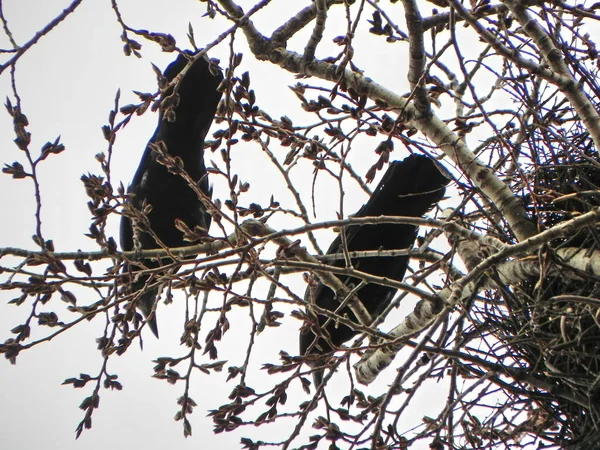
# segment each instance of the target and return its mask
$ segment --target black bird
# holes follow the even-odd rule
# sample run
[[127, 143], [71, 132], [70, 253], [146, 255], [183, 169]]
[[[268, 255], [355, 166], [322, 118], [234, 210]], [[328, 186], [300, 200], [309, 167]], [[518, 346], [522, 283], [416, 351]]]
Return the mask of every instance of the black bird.
[[[422, 156], [412, 155], [403, 160], [392, 162], [368, 202], [356, 213], [354, 217], [379, 216], [398, 216], [421, 217], [443, 197], [449, 179], [441, 173], [436, 163], [432, 159]], [[347, 251], [410, 249], [413, 245], [417, 236], [418, 227], [405, 224], [379, 224], [375, 225], [352, 225], [345, 228]], [[313, 328], [304, 327], [300, 335], [300, 353], [318, 355], [329, 353], [357, 334], [354, 330], [333, 320], [323, 329], [327, 317], [319, 315], [318, 320], [320, 336], [317, 341]], [[366, 273], [399, 281], [403, 280], [409, 261], [407, 256], [356, 258], [351, 260], [354, 268]], [[372, 283], [364, 286], [357, 292], [357, 296], [374, 319], [388, 306], [396, 293], [396, 289]], [[336, 298], [333, 291], [318, 281], [316, 288], [308, 287], [305, 294], [305, 301], [334, 312], [343, 299]], [[339, 235], [333, 242], [328, 250], [328, 254], [343, 253], [342, 239]], [[339, 276], [342, 282], [350, 287], [357, 287], [361, 280], [347, 276]], [[358, 321], [347, 306], [338, 311], [339, 316], [347, 315], [351, 320]], [[314, 378], [317, 385], [322, 382], [323, 370], [314, 370]], [[338, 259], [326, 263], [339, 267], [345, 267], [345, 259]]]
[[[172, 173], [158, 161], [159, 155], [151, 146], [163, 141], [169, 155], [180, 158], [184, 170], [206, 196], [210, 197], [211, 193], [204, 161], [204, 141], [213, 120], [222, 94], [216, 89], [224, 78], [218, 68], [202, 57], [192, 64], [179, 83], [174, 98], [167, 98], [174, 93], [172, 88], [164, 94], [165, 100], [161, 107], [157, 129], [147, 145], [139, 166], [127, 191], [131, 196], [128, 203], [140, 211], [145, 203], [153, 207], [147, 215], [149, 227], [167, 248], [189, 245], [183, 238], [183, 233], [175, 227], [175, 219], [181, 220], [191, 229], [198, 225], [208, 231], [212, 219], [198, 195], [181, 175]], [[162, 248], [145, 228], [133, 230], [131, 218], [122, 215], [120, 232], [121, 246], [124, 251]], [[158, 288], [146, 291], [135, 303], [146, 318], [151, 331], [158, 337], [156, 318], [152, 313], [158, 294]], [[155, 268], [171, 263], [171, 259], [165, 258], [160, 261], [149, 259], [142, 259], [139, 266], [132, 262], [127, 269], [133, 274], [131, 289], [134, 293], [143, 289], [149, 276], [135, 277], [135, 272], [147, 268]], [[168, 66], [163, 75], [169, 83], [188, 65], [188, 58], [181, 54]]]

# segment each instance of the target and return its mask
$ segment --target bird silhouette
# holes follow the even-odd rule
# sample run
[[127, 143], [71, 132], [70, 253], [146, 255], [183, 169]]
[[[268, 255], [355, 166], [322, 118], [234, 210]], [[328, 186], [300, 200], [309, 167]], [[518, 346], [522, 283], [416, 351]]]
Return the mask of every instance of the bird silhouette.
[[[403, 160], [392, 162], [367, 203], [356, 213], [354, 217], [379, 216], [398, 216], [421, 217], [442, 198], [449, 180], [441, 171], [433, 160], [424, 156], [412, 155]], [[418, 226], [404, 224], [389, 224], [384, 223], [372, 225], [351, 225], [344, 229], [348, 251], [411, 249], [417, 237]], [[300, 333], [300, 355], [324, 355], [330, 353], [357, 334], [355, 330], [332, 319], [325, 327], [327, 317], [319, 314], [316, 323], [305, 324]], [[385, 256], [387, 257], [354, 258], [350, 260], [354, 269], [373, 275], [399, 281], [403, 280], [409, 261], [409, 256]], [[357, 296], [366, 309], [374, 319], [388, 306], [396, 293], [397, 289], [370, 282], [357, 291]], [[316, 287], [306, 287], [305, 301], [330, 311], [335, 311], [343, 299], [337, 298], [330, 288], [318, 282]], [[314, 379], [317, 386], [321, 384], [323, 375], [322, 358], [312, 362]], [[338, 236], [328, 249], [328, 254], [343, 253], [342, 237]], [[337, 276], [349, 288], [357, 287], [362, 280], [349, 276]], [[342, 317], [346, 315], [353, 321], [358, 321], [346, 305], [337, 314]], [[345, 267], [344, 258], [326, 262], [338, 267]]]
[[[208, 231], [211, 221], [211, 217], [199, 196], [181, 174], [172, 173], [160, 161], [162, 156], [152, 147], [163, 141], [169, 156], [180, 158], [183, 169], [207, 198], [212, 197], [204, 160], [204, 141], [215, 115], [222, 94], [217, 89], [223, 78], [219, 69], [201, 56], [187, 70], [175, 89], [171, 88], [164, 94], [156, 130], [146, 147], [139, 166], [128, 189], [130, 205], [141, 211], [146, 204], [152, 206], [145, 223], [133, 223], [129, 215], [122, 215], [120, 231], [121, 248], [125, 251], [163, 248], [149, 231], [148, 226], [163, 245], [170, 248], [191, 245], [184, 240], [183, 233], [174, 225], [177, 218], [192, 230], [196, 225]], [[145, 288], [146, 284], [156, 280], [148, 275], [135, 275], [139, 270], [154, 269], [173, 262], [170, 258], [156, 259], [144, 258], [139, 261], [130, 260], [125, 269], [131, 273], [131, 293], [142, 292], [140, 297], [134, 297], [136, 305], [143, 314], [152, 332], [158, 337], [157, 321], [153, 312], [159, 291], [159, 287]], [[186, 67], [192, 54], [181, 54], [165, 70], [163, 77], [170, 82]]]

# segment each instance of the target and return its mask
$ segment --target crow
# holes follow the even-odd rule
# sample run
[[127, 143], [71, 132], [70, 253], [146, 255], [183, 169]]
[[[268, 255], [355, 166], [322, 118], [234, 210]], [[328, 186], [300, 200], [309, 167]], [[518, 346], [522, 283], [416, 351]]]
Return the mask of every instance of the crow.
[[[392, 162], [368, 202], [356, 213], [354, 217], [377, 216], [398, 216], [421, 217], [442, 198], [449, 180], [441, 171], [433, 160], [424, 156], [412, 155], [403, 160]], [[351, 225], [344, 229], [348, 251], [411, 249], [416, 239], [418, 227], [406, 224], [383, 224], [372, 225]], [[327, 317], [318, 315], [318, 325], [304, 326], [300, 334], [300, 355], [324, 355], [330, 353], [357, 334], [356, 331], [331, 319], [324, 328]], [[353, 267], [362, 272], [399, 281], [403, 280], [409, 261], [407, 256], [356, 258], [351, 260]], [[357, 291], [357, 296], [374, 320], [389, 305], [396, 292], [395, 288], [369, 283]], [[330, 288], [318, 282], [316, 286], [308, 286], [304, 297], [307, 304], [313, 303], [326, 310], [335, 311], [343, 299], [337, 298]], [[340, 235], [333, 242], [328, 250], [328, 254], [343, 253], [343, 244]], [[357, 287], [362, 280], [348, 276], [338, 276], [342, 282], [350, 288]], [[341, 316], [348, 315], [349, 320], [358, 321], [347, 306], [336, 313]], [[315, 369], [313, 373], [316, 386], [322, 383], [323, 369]], [[327, 263], [339, 267], [346, 267], [343, 257]], [[314, 362], [310, 365], [319, 366], [318, 362]], [[319, 339], [315, 333], [316, 327]]]
[[[155, 149], [160, 142], [165, 144], [168, 155], [179, 158], [185, 171], [203, 194], [210, 198], [211, 193], [204, 161], [204, 141], [213, 120], [222, 94], [217, 89], [223, 78], [219, 69], [200, 56], [189, 68], [176, 87], [164, 93], [157, 127], [145, 150], [138, 168], [128, 189], [128, 203], [137, 210], [143, 209], [144, 205], [151, 205], [151, 210], [147, 215], [147, 224], [133, 223], [130, 215], [122, 215], [120, 231], [121, 248], [125, 251], [163, 248], [148, 231], [148, 226], [164, 246], [171, 248], [189, 245], [184, 239], [183, 234], [175, 225], [176, 218], [180, 220], [192, 230], [196, 225], [208, 231], [211, 220], [205, 205], [191, 186], [181, 175], [172, 173], [158, 161], [162, 158]], [[146, 268], [153, 269], [173, 262], [168, 257], [161, 260], [145, 258], [138, 262], [130, 261], [125, 269], [131, 273], [131, 289], [133, 293], [143, 290], [150, 276], [136, 276], [136, 272]], [[157, 322], [153, 311], [160, 288], [153, 288], [145, 291], [136, 301], [137, 306], [143, 314], [153, 334], [158, 338]], [[187, 56], [181, 54], [165, 70], [163, 77], [170, 83], [185, 68], [189, 61]], [[175, 89], [175, 97], [170, 97]]]

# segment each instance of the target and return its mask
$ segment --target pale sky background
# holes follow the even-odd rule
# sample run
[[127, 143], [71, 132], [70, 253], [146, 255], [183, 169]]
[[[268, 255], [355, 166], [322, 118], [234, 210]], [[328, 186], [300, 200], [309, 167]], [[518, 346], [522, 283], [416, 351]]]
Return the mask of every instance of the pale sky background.
[[[81, 373], [97, 374], [101, 363], [94, 338], [101, 336], [103, 318], [79, 326], [56, 339], [20, 354], [15, 367], [0, 359], [0, 448], [13, 450], [37, 448], [48, 450], [146, 448], [239, 448], [240, 436], [267, 439], [285, 439], [294, 425], [281, 420], [275, 427], [243, 428], [236, 432], [214, 435], [207, 411], [227, 402], [227, 395], [235, 386], [235, 380], [225, 384], [226, 372], [209, 376], [195, 374], [191, 394], [198, 405], [191, 417], [193, 436], [184, 440], [181, 423], [173, 420], [183, 387], [151, 378], [154, 359], [162, 355], [183, 355], [188, 349], [178, 349], [183, 306], [177, 305], [159, 309], [160, 342], [146, 332], [144, 351], [133, 345], [124, 356], [111, 358], [109, 372], [118, 374], [124, 388], [121, 392], [101, 390], [100, 408], [93, 414], [93, 426], [76, 441], [74, 430], [84, 414], [77, 406], [91, 393], [91, 388], [75, 389], [60, 383]], [[60, 135], [66, 149], [61, 155], [53, 155], [39, 167], [43, 199], [43, 228], [46, 239], [53, 239], [57, 251], [96, 250], [94, 242], [85, 236], [90, 222], [87, 200], [80, 177], [83, 173], [101, 173], [94, 155], [107, 149], [100, 129], [107, 121], [117, 89], [121, 89], [121, 105], [138, 101], [132, 90], [154, 92], [157, 83], [150, 62], [163, 69], [176, 57], [136, 37], [143, 45], [143, 59], [123, 56], [120, 31], [109, 1], [88, 1], [20, 59], [17, 65], [17, 85], [33, 138], [30, 148], [35, 150]], [[189, 48], [186, 36], [189, 22], [194, 26], [197, 45], [202, 46], [230, 26], [223, 21], [202, 18], [206, 5], [197, 1], [124, 0], [119, 3], [124, 19], [130, 26], [174, 34], [180, 47]], [[33, 249], [33, 200], [31, 182], [0, 174], [0, 245]], [[288, 86], [296, 83], [292, 75], [266, 63], [257, 63], [246, 50], [241, 37], [235, 40], [236, 51], [245, 53], [242, 71], [249, 70], [260, 105], [274, 117], [293, 114], [300, 108]], [[407, 91], [405, 45], [385, 45], [382, 39], [368, 35], [356, 45], [356, 62], [371, 78], [401, 93]], [[233, 167], [252, 186], [250, 201], [266, 204], [273, 193], [281, 202], [291, 201], [278, 174], [273, 172], [256, 146], [235, 148]], [[156, 125], [157, 115], [149, 113], [134, 119], [117, 137], [111, 175], [127, 185], [134, 173], [145, 146]], [[4, 13], [18, 43], [22, 44], [71, 2], [63, 0], [4, 0]], [[260, 336], [248, 381], [255, 388], [275, 383], [260, 368], [263, 363], [277, 363], [280, 349], [296, 355], [299, 322], [286, 316], [283, 326]], [[231, 315], [232, 326], [220, 345], [220, 357], [235, 365], [242, 365], [248, 328], [247, 312]], [[310, 3], [306, 1], [273, 0], [272, 5], [253, 19], [262, 31], [268, 33], [281, 24], [282, 18]], [[27, 314], [27, 308], [5, 305], [16, 294], [0, 291], [0, 341], [4, 341]], [[0, 112], [0, 164], [24, 161], [23, 155], [14, 144], [11, 119], [3, 108]], [[418, 424], [423, 415], [436, 416], [435, 399], [445, 399], [444, 387], [431, 382], [417, 403], [424, 408], [400, 428], [405, 430]], [[321, 220], [334, 218], [338, 205], [336, 186], [321, 177], [317, 187], [328, 194], [318, 199], [317, 212]], [[362, 176], [377, 157], [370, 146], [365, 152], [355, 148], [350, 161]], [[367, 198], [354, 184], [347, 185], [346, 214], [355, 212]], [[304, 172], [295, 172], [305, 198], [310, 198], [311, 168], [307, 161]], [[322, 57], [332, 47], [331, 38], [346, 32], [344, 24], [328, 33], [316, 55]], [[347, 395], [347, 384], [330, 383], [329, 400]], [[11, 96], [9, 71], [0, 75], [1, 100]], [[208, 53], [227, 64], [229, 41]], [[290, 407], [310, 398], [294, 386]], [[305, 32], [290, 42], [288, 48], [302, 50], [306, 37]], [[215, 182], [214, 198], [227, 198], [225, 187]], [[394, 375], [393, 371], [379, 379], [379, 394]], [[331, 240], [332, 232], [321, 232], [321, 246], [326, 249]], [[118, 241], [118, 217], [113, 218], [109, 232]], [[299, 280], [292, 286], [298, 295], [303, 295], [305, 285]], [[282, 161], [288, 149], [271, 148]], [[343, 10], [331, 15], [330, 24], [343, 18]], [[0, 48], [11, 48], [7, 38], [2, 35]], [[393, 154], [397, 160], [406, 156], [401, 149]], [[2, 258], [0, 265], [10, 266], [11, 258]], [[399, 23], [403, 23], [401, 8], [396, 8]], [[92, 303], [95, 298], [81, 298], [82, 303]], [[217, 153], [206, 158], [221, 161]], [[275, 220], [270, 226], [286, 225]], [[108, 267], [108, 261], [96, 267]]]

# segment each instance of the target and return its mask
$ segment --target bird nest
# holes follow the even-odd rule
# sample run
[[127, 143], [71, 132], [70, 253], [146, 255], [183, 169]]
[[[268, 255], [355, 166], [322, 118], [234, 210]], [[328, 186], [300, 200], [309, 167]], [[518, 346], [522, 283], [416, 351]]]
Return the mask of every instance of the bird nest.
[[[505, 410], [520, 410], [527, 417], [513, 430], [512, 440], [529, 432], [564, 448], [599, 448], [600, 424], [600, 277], [570, 267], [560, 249], [573, 248], [580, 249], [579, 255], [593, 256], [600, 246], [598, 228], [592, 226], [553, 241], [528, 258], [530, 264], [539, 265], [539, 275], [510, 286], [504, 285], [497, 279], [493, 280], [498, 289], [489, 289], [483, 302], [475, 300], [471, 308], [472, 329], [466, 331], [478, 334], [487, 342], [489, 350], [485, 360], [494, 362], [490, 367], [498, 373], [496, 380], [509, 399]], [[538, 163], [527, 175], [533, 188], [524, 199], [533, 220], [546, 229], [590, 211], [600, 206], [600, 165], [597, 152], [590, 147], [579, 153], [564, 151]]]

